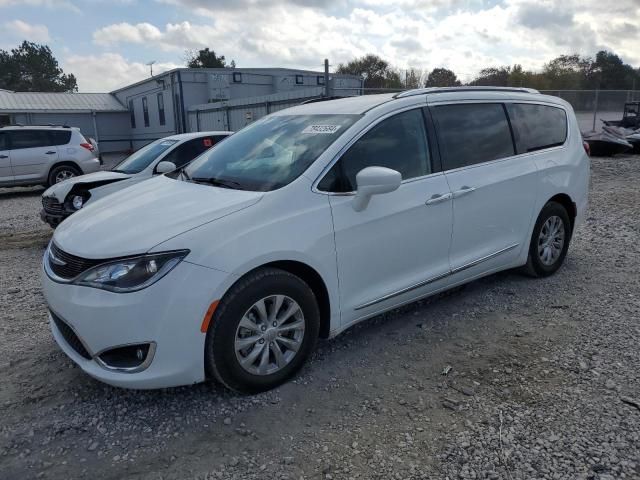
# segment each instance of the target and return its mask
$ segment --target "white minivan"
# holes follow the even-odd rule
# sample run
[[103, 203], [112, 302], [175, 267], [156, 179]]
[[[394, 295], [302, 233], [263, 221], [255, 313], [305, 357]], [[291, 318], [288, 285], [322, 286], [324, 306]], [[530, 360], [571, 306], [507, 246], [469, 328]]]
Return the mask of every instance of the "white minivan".
[[62, 349], [89, 375], [113, 385], [136, 388], [155, 388], [196, 383], [212, 378], [237, 391], [253, 393], [269, 389], [287, 380], [301, 367], [319, 338], [330, 338], [366, 318], [501, 270], [523, 267], [538, 278], [553, 274], [563, 263], [575, 226], [584, 218], [587, 202], [590, 164], [572, 108], [565, 101], [527, 89], [463, 88], [413, 90], [398, 94], [371, 95], [301, 105], [266, 116], [212, 148], [184, 168], [118, 192], [79, 211], [58, 227], [44, 256], [43, 291], [49, 306], [52, 334]]

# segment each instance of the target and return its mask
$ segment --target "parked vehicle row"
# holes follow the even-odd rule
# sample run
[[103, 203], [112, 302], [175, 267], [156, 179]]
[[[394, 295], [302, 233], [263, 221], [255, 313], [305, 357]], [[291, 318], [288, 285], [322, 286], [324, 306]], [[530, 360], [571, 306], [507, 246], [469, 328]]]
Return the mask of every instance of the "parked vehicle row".
[[552, 274], [563, 264], [575, 226], [585, 217], [590, 167], [573, 110], [566, 101], [525, 89], [420, 89], [399, 94], [372, 95], [313, 103], [279, 111], [255, 122], [209, 150], [184, 167], [121, 190], [80, 209], [57, 228], [43, 259], [43, 292], [49, 306], [52, 334], [64, 352], [91, 376], [113, 385], [136, 388], [155, 388], [196, 383], [212, 377], [232, 389], [249, 393], [267, 390], [289, 379], [304, 363], [319, 337], [328, 338], [371, 316], [501, 270], [522, 267], [538, 278]]
[[160, 139], [150, 143], [126, 158], [109, 171], [102, 171], [80, 176], [64, 182], [53, 185], [43, 193], [41, 219], [54, 228], [63, 220], [84, 206], [114, 192], [128, 187], [157, 175], [167, 173], [183, 166], [232, 133], [224, 131], [179, 134]]
[[0, 187], [38, 185], [44, 185], [49, 186], [76, 176], [95, 172], [100, 169], [100, 162], [94, 145], [84, 137], [78, 128], [63, 126], [8, 126], [0, 128]]

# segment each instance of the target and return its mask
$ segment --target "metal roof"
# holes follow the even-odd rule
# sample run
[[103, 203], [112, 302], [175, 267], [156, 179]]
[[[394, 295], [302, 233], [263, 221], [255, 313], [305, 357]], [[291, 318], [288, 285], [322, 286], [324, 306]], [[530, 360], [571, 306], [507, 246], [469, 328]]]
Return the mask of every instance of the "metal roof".
[[101, 112], [122, 112], [127, 110], [114, 96], [108, 93], [54, 93], [32, 92], [15, 92], [0, 90], [0, 112], [88, 112], [92, 111]]

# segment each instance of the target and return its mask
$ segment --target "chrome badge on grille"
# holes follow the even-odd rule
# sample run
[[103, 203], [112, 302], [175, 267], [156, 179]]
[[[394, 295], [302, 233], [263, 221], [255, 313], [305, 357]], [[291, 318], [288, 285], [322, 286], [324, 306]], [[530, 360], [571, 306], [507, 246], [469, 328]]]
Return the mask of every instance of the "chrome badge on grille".
[[61, 266], [66, 266], [67, 264], [66, 262], [59, 258], [55, 255], [51, 248], [49, 250], [49, 258], [50, 262], [56, 265]]

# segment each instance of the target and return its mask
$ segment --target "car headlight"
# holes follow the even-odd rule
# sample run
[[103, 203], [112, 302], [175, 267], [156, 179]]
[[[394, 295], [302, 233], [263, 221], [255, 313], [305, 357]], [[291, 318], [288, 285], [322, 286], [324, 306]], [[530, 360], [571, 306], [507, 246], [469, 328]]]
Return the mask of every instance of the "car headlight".
[[72, 205], [74, 209], [78, 210], [82, 208], [84, 203], [84, 198], [80, 195], [74, 195], [72, 199]]
[[101, 264], [86, 271], [74, 280], [74, 284], [102, 289], [118, 293], [134, 292], [145, 288], [158, 281], [182, 261], [190, 250], [180, 250], [132, 257]]

